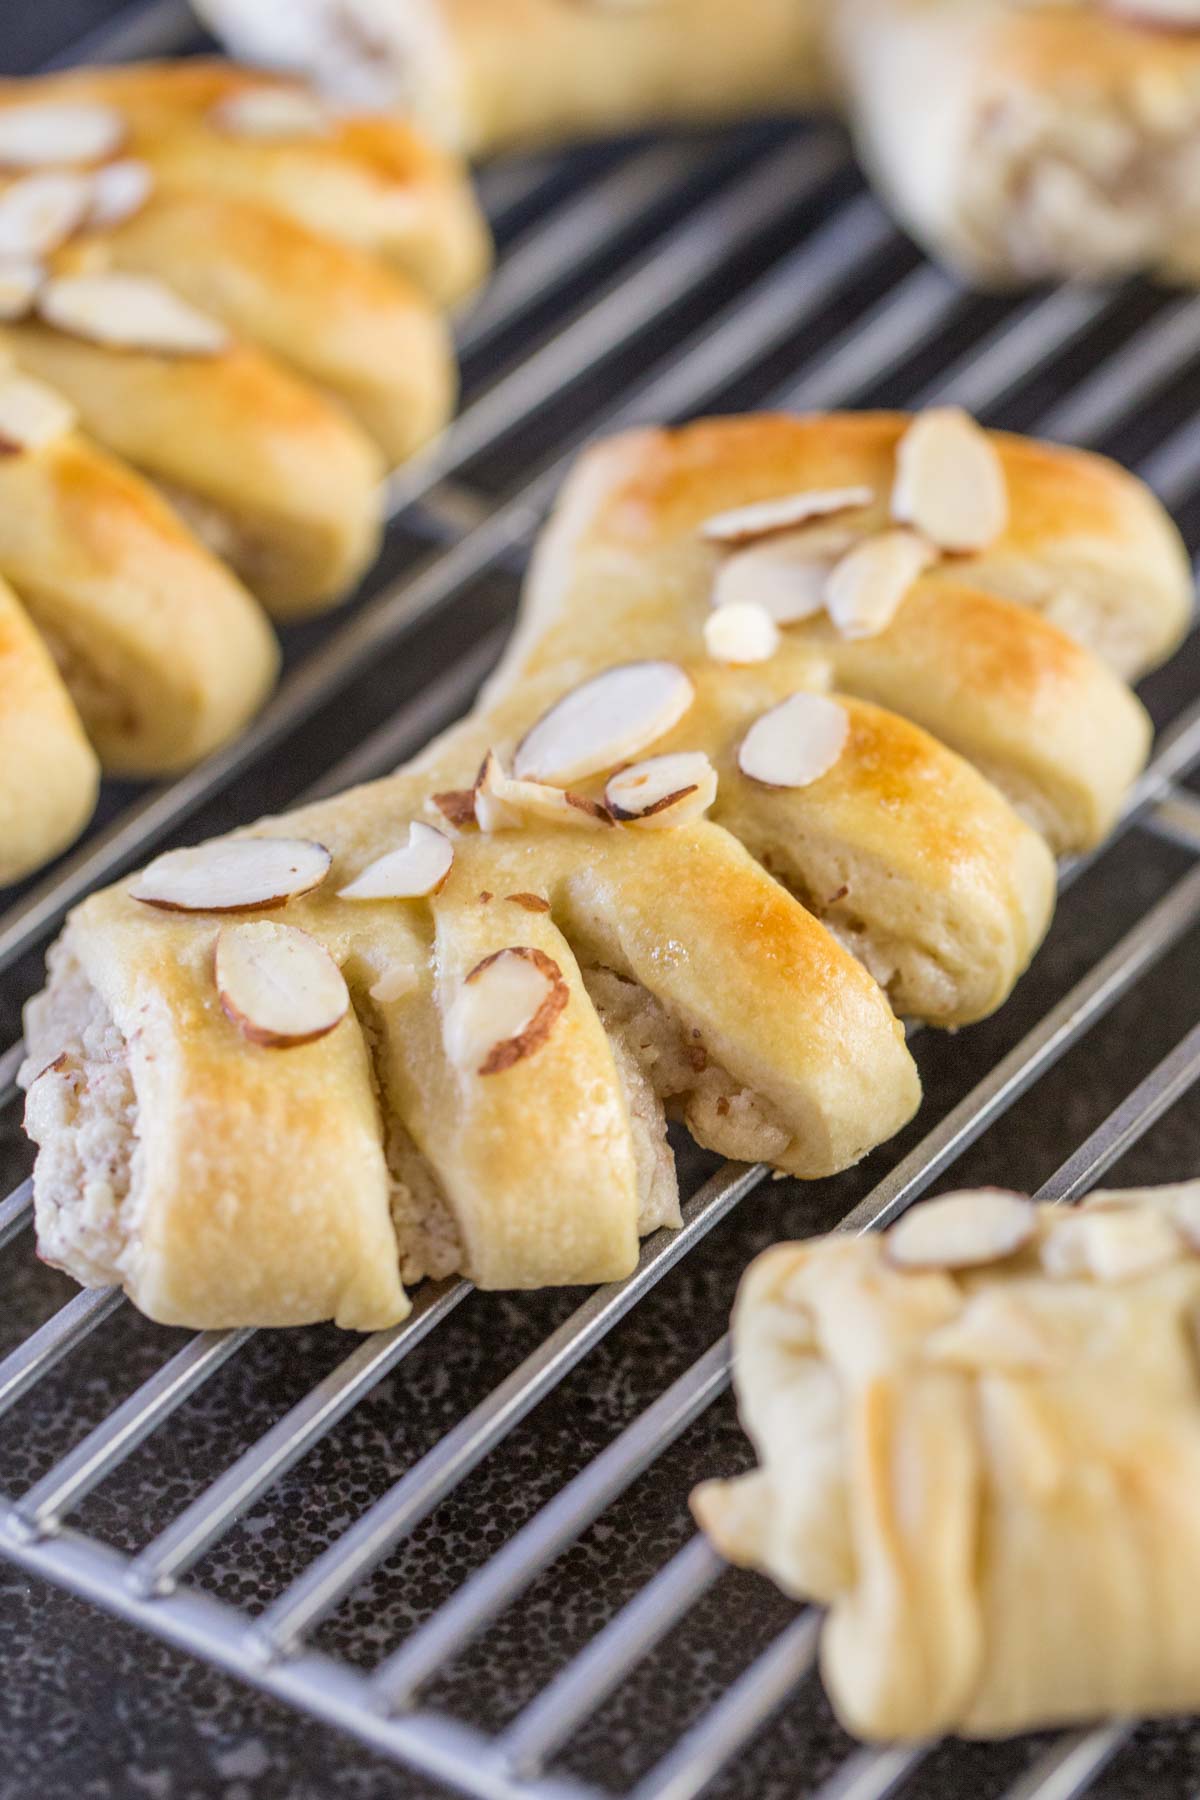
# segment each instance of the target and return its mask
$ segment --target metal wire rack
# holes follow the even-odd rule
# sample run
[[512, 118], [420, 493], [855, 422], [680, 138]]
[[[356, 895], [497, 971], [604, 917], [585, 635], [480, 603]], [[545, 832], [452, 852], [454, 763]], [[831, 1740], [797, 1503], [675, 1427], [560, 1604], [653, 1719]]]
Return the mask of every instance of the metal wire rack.
[[[802, 408], [953, 398], [988, 419], [1122, 452], [1185, 521], [1200, 484], [1200, 297], [1070, 286], [1013, 300], [974, 297], [918, 258], [863, 189], [833, 128], [792, 126], [610, 147], [573, 157], [496, 165], [481, 184], [504, 253], [491, 292], [461, 328], [468, 403], [440, 446], [394, 482], [394, 533], [381, 577], [342, 618], [292, 643], [289, 671], [275, 700], [242, 739], [168, 787], [117, 796], [109, 821], [0, 917], [0, 962], [13, 1008], [37, 982], [39, 951], [75, 900], [164, 844], [223, 815], [251, 816], [279, 773], [306, 768], [293, 746], [315, 724], [344, 751], [310, 791], [328, 791], [384, 771], [465, 705], [497, 653], [528, 544], [576, 447], [600, 429], [752, 403]], [[551, 1495], [382, 1644], [347, 1627], [334, 1654], [323, 1631], [397, 1556], [430, 1557], [421, 1529], [523, 1430], [538, 1448], [538, 1409], [606, 1353], [620, 1372], [621, 1324], [653, 1302], [765, 1177], [764, 1169], [705, 1165], [684, 1210], [684, 1229], [647, 1240], [635, 1274], [549, 1316], [549, 1334], [418, 1453], [347, 1521], [298, 1526], [287, 1579], [253, 1612], [211, 1589], [212, 1557], [271, 1494], [384, 1386], [399, 1399], [428, 1339], [483, 1305], [463, 1281], [425, 1286], [405, 1324], [362, 1340], [149, 1533], [127, 1519], [118, 1546], [67, 1521], [182, 1430], [189, 1405], [247, 1352], [251, 1331], [202, 1332], [162, 1359], [137, 1387], [77, 1424], [71, 1373], [125, 1303], [115, 1292], [79, 1293], [41, 1319], [0, 1358], [0, 1413], [18, 1423], [45, 1392], [56, 1391], [66, 1446], [0, 1505], [0, 1555], [313, 1715], [432, 1781], [487, 1800], [581, 1800], [617, 1790], [644, 1800], [739, 1792], [739, 1765], [812, 1683], [818, 1623], [756, 1586], [748, 1609], [782, 1626], [682, 1715], [680, 1727], [637, 1768], [637, 1731], [610, 1702], [645, 1668], [670, 1670], [670, 1645], [731, 1581], [702, 1540], [685, 1535], [685, 1488], [670, 1455], [727, 1406], [728, 1346], [721, 1336], [578, 1465], [552, 1469]], [[881, 1224], [925, 1191], [1092, 1046], [1200, 928], [1200, 802], [1186, 783], [1200, 761], [1200, 659], [1194, 639], [1149, 694], [1162, 728], [1154, 759], [1110, 845], [1060, 872], [1072, 932], [1107, 911], [1119, 927], [1083, 968], [1062, 955], [1010, 1026], [968, 1033], [960, 1062], [930, 1048], [929, 1101], [916, 1130], [813, 1203], [854, 1231]], [[616, 1508], [636, 1524], [640, 1478], [667, 1462], [675, 1547], [497, 1721], [433, 1701], [448, 1671], [470, 1654]], [[1080, 1132], [1063, 1119], [1041, 1196], [1071, 1201], [1136, 1148], [1200, 1083], [1198, 995], [1175, 975], [1170, 984], [1184, 1028], [1135, 1085]], [[803, 1733], [788, 1748], [804, 1765], [762, 1764], [749, 1792], [839, 1800], [962, 1790], [941, 1749], [864, 1752], [839, 1739], [807, 1763]], [[1035, 1800], [1073, 1800], [1127, 1750], [1134, 1727], [1119, 1725], [1025, 1745], [1019, 1760], [995, 1762], [988, 1791]], [[174, 0], [154, 0], [76, 49], [92, 58], [187, 47], [190, 28]], [[25, 1180], [0, 1205], [5, 1292], [26, 1260], [31, 1197]], [[412, 667], [375, 709], [351, 707], [339, 740], [328, 714], [410, 650]], [[1122, 916], [1113, 896], [1148, 861], [1163, 874]], [[0, 1058], [0, 1099], [12, 1108], [19, 1043]], [[688, 1469], [712, 1473], [713, 1443], [702, 1436]], [[715, 1333], [724, 1302], [698, 1321], [702, 1342]], [[0, 1439], [0, 1482], [7, 1488], [8, 1437]]]

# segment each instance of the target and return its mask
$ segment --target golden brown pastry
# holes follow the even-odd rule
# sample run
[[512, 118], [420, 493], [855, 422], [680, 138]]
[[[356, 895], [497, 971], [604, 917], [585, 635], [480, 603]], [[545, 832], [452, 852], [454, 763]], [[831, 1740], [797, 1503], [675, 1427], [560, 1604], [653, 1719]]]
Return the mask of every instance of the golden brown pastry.
[[414, 0], [198, 0], [197, 11], [246, 60], [303, 72], [352, 97], [405, 110], [436, 138], [477, 154], [542, 140], [683, 118], [709, 119], [812, 102], [825, 93], [819, 39], [825, 0], [757, 0], [750, 15], [716, 0]]
[[341, 596], [372, 560], [381, 533], [383, 459], [341, 408], [206, 314], [185, 306], [163, 286], [134, 277], [103, 274], [57, 276], [41, 291], [41, 314], [0, 326], [0, 347], [18, 367], [68, 397], [89, 435], [154, 480], [210, 549], [227, 561], [274, 615], [290, 619], [320, 609]]
[[336, 397], [380, 447], [389, 465], [400, 465], [445, 427], [452, 415], [457, 386], [450, 328], [438, 308], [409, 277], [359, 250], [257, 204], [210, 194], [157, 192], [151, 187], [146, 202], [113, 224], [86, 230], [60, 249], [52, 265], [59, 274], [114, 271], [155, 278], [245, 340], [265, 349], [318, 389]]
[[0, 883], [15, 882], [64, 849], [87, 823], [94, 806], [99, 783], [99, 767], [68, 692], [43, 641], [8, 584], [0, 578]]
[[942, 1197], [913, 1208], [889, 1232], [777, 1246], [758, 1259], [744, 1279], [733, 1318], [734, 1373], [742, 1419], [760, 1461], [752, 1474], [702, 1485], [692, 1497], [697, 1519], [729, 1560], [767, 1572], [789, 1593], [828, 1606], [820, 1650], [825, 1685], [845, 1726], [865, 1738], [921, 1739], [947, 1733], [989, 1737], [1094, 1719], [1195, 1711], [1200, 1705], [1200, 1657], [1192, 1600], [1200, 1549], [1194, 1494], [1200, 1474], [1200, 1408], [1196, 1335], [1200, 1309], [1200, 1182], [1175, 1187], [1095, 1194], [1079, 1208], [1062, 1209], [992, 1190]]
[[[249, 594], [192, 536], [156, 493], [129, 470], [100, 452], [75, 428], [70, 410], [56, 395], [26, 378], [0, 375], [0, 574], [15, 587], [26, 612], [50, 649], [106, 771], [121, 776], [167, 775], [194, 762], [231, 736], [264, 700], [276, 673], [278, 650], [268, 622]], [[41, 789], [29, 783], [26, 804], [35, 813], [42, 805]]]
[[[44, 132], [45, 121], [27, 124], [28, 110], [66, 109], [68, 125], [83, 155], [56, 159], [87, 165], [117, 157], [149, 163], [161, 188], [252, 202], [291, 217], [312, 230], [394, 262], [441, 302], [458, 301], [477, 287], [488, 270], [488, 236], [464, 170], [418, 131], [394, 119], [326, 108], [301, 86], [216, 61], [187, 61], [116, 68], [85, 67], [50, 76], [0, 84], [0, 166], [14, 166], [4, 144]], [[80, 108], [92, 115], [90, 141], [79, 125]]]
[[[638, 1235], [677, 1216], [664, 1108], [720, 1153], [816, 1177], [847, 1166], [910, 1116], [918, 1087], [894, 1007], [956, 1024], [998, 1005], [1038, 944], [1054, 900], [1050, 849], [970, 763], [843, 680], [866, 669], [913, 713], [935, 702], [977, 753], [1010, 746], [1001, 774], [1035, 773], [1031, 797], [1084, 840], [1111, 816], [1145, 749], [1141, 711], [1105, 665], [1034, 611], [1076, 582], [1087, 620], [1145, 613], [1142, 639], [1164, 650], [1186, 605], [1186, 568], [1168, 522], [1143, 490], [1104, 462], [983, 433], [962, 415], [933, 412], [911, 421], [892, 415], [718, 421], [616, 439], [583, 459], [538, 550], [514, 644], [477, 710], [391, 779], [167, 860], [78, 908], [52, 960], [51, 986], [27, 1011], [29, 1129], [42, 1145], [36, 1179], [45, 1253], [88, 1282], [120, 1281], [152, 1316], [199, 1326], [334, 1318], [367, 1329], [402, 1314], [402, 1281], [459, 1269], [489, 1288], [612, 1279], [632, 1267]], [[1116, 740], [1098, 776], [1062, 720], [1089, 730], [1089, 758]], [[826, 620], [784, 616], [814, 585]], [[1011, 578], [1022, 602], [988, 594]], [[747, 558], [759, 600], [743, 599]]]

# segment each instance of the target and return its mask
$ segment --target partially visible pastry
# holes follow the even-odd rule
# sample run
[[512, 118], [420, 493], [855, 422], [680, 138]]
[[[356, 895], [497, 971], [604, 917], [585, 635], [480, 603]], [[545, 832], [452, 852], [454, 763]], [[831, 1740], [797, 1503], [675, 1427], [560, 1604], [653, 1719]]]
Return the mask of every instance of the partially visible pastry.
[[55, 276], [43, 287], [30, 316], [0, 326], [0, 346], [19, 368], [67, 396], [88, 433], [156, 482], [205, 543], [227, 562], [275, 616], [292, 619], [321, 608], [342, 595], [372, 560], [381, 534], [383, 458], [340, 408], [212, 317], [182, 301], [162, 284], [142, 277], [103, 273]]
[[[307, 88], [223, 63], [190, 60], [119, 68], [85, 67], [54, 75], [0, 84], [0, 167], [32, 167], [32, 154], [18, 163], [6, 143], [20, 153], [31, 138], [43, 161], [85, 166], [118, 158], [149, 163], [161, 188], [253, 202], [394, 263], [441, 303], [458, 301], [478, 287], [487, 271], [490, 253], [487, 231], [464, 169], [416, 129], [394, 118], [326, 107]], [[66, 155], [64, 130], [78, 154]]]
[[1200, 1528], [1193, 1499], [1200, 1476], [1200, 1182], [1175, 1187], [1096, 1194], [1079, 1208], [1061, 1209], [993, 1190], [945, 1196], [915, 1207], [887, 1232], [777, 1246], [758, 1259], [743, 1281], [733, 1319], [734, 1373], [742, 1419], [760, 1463], [748, 1476], [703, 1484], [691, 1499], [697, 1519], [729, 1560], [768, 1572], [787, 1593], [828, 1606], [820, 1650], [825, 1685], [844, 1725], [863, 1738], [919, 1740], [949, 1732], [984, 1738], [1098, 1719], [1189, 1712], [1200, 1709], [1200, 1656], [1192, 1599], [1200, 1570]]
[[84, 827], [94, 808], [99, 782], [99, 767], [68, 692], [43, 641], [8, 584], [0, 578], [0, 884], [15, 882], [66, 848]]
[[406, 112], [437, 138], [476, 155], [544, 140], [681, 120], [703, 120], [811, 103], [826, 93], [820, 45], [825, 0], [756, 0], [753, 8], [732, 9], [721, 0], [515, 0], [301, 0], [198, 0], [197, 10], [237, 54], [252, 62], [301, 72], [347, 97]]
[[840, 0], [828, 10], [832, 50], [863, 161], [903, 223], [934, 253], [979, 282], [1006, 283], [1076, 276], [1113, 276], [1146, 268], [1194, 282], [1200, 274], [1200, 217], [1195, 178], [1200, 151], [1200, 23], [1168, 2], [1022, 5], [1015, 0]]
[[[150, 485], [92, 445], [76, 427], [72, 409], [55, 392], [12, 372], [0, 372], [0, 575], [16, 588], [25, 613], [52, 654], [106, 773], [146, 778], [174, 773], [208, 754], [244, 724], [270, 691], [278, 663], [277, 645], [265, 615], [227, 569], [201, 546]], [[31, 818], [56, 814], [42, 782], [17, 782]], [[22, 732], [21, 696], [10, 683], [0, 703], [5, 729]], [[18, 859], [15, 796], [0, 842], [0, 857], [10, 864]], [[83, 810], [82, 760], [68, 745], [61, 754], [63, 781], [73, 778]], [[87, 795], [95, 785], [88, 756]]]

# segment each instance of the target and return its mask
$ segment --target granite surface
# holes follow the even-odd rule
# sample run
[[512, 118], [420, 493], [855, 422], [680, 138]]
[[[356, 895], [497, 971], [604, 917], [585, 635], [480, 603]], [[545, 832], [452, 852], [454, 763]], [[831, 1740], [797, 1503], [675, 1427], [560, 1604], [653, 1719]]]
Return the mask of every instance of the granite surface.
[[[1185, 853], [1135, 830], [1070, 891], [1036, 967], [997, 1018], [955, 1036], [924, 1034], [915, 1043], [928, 1097], [918, 1122], [857, 1172], [819, 1185], [767, 1184], [743, 1203], [413, 1535], [318, 1634], [321, 1647], [366, 1666], [396, 1644], [721, 1333], [740, 1269], [767, 1242], [833, 1224], [1190, 866]], [[0, 1800], [372, 1800], [433, 1794], [433, 1787], [333, 1732], [0, 1563]], [[261, 1607], [579, 1302], [575, 1294], [471, 1298], [207, 1556], [195, 1576], [213, 1594], [253, 1611]], [[746, 1466], [746, 1448], [727, 1400], [714, 1407], [436, 1683], [430, 1701], [487, 1730], [503, 1725], [689, 1535], [685, 1496], [697, 1476]], [[1189, 934], [960, 1161], [954, 1180], [1036, 1187], [1197, 1020], [1200, 931]], [[347, 1351], [332, 1329], [258, 1336], [82, 1507], [79, 1526], [121, 1549], [142, 1544]], [[793, 1609], [765, 1583], [731, 1572], [570, 1745], [565, 1764], [583, 1778], [623, 1792], [790, 1618]], [[273, 764], [198, 816], [189, 836], [288, 802], [490, 625], [511, 616], [516, 581], [502, 574], [481, 583], [453, 615], [409, 637], [292, 740]], [[0, 1425], [0, 1490], [19, 1494], [185, 1340], [122, 1310]], [[811, 1681], [712, 1791], [724, 1800], [799, 1800], [850, 1748]], [[1189, 1724], [1140, 1730], [1094, 1791], [1110, 1800], [1180, 1800], [1200, 1789], [1200, 1732]], [[999, 1747], [944, 1746], [903, 1792], [936, 1800], [999, 1796], [1043, 1740]], [[101, 0], [4, 0], [0, 55], [7, 73], [51, 53], [112, 7]], [[74, 1290], [19, 1242], [3, 1256], [0, 1355], [54, 1311]], [[1200, 1173], [1200, 1092], [1192, 1092], [1117, 1167], [1115, 1178], [1154, 1181]], [[1146, 400], [1115, 448], [1135, 459], [1200, 402], [1200, 376], [1192, 368]], [[485, 492], [507, 492], [553, 440], [563, 421], [552, 414], [470, 472]], [[1083, 368], [1099, 337], [1023, 386], [1003, 408], [1002, 423], [1027, 425]], [[1146, 688], [1157, 718], [1166, 721], [1200, 691], [1200, 646], [1196, 642]], [[808, 334], [724, 398], [727, 405], [750, 404], [818, 347]], [[0, 1020], [7, 1042], [40, 965], [35, 955], [0, 981]], [[704, 305], [732, 293], [780, 250], [769, 238], [722, 270]], [[1114, 343], [1163, 302], [1135, 287], [1100, 329]], [[596, 273], [584, 259], [546, 304], [546, 329]], [[29, 1165], [11, 1113], [0, 1140], [5, 1186]], [[1005, 303], [978, 300], [963, 315], [961, 348], [1002, 316]], [[733, 172], [761, 143], [751, 131], [722, 139], [721, 169]], [[627, 376], [602, 367], [562, 407], [587, 405]], [[918, 362], [873, 398], [901, 401], [934, 371]], [[680, 322], [672, 317], [629, 353], [647, 367]], [[418, 538], [393, 533], [385, 566], [407, 567], [422, 548]], [[882, 283], [916, 260], [897, 249], [875, 271]], [[319, 625], [289, 638], [291, 658], [323, 640]], [[690, 1182], [708, 1163], [681, 1145]], [[582, 176], [583, 162], [563, 163], [562, 191]], [[872, 291], [846, 297], [847, 310], [867, 307]], [[468, 392], [486, 371], [468, 366]]]

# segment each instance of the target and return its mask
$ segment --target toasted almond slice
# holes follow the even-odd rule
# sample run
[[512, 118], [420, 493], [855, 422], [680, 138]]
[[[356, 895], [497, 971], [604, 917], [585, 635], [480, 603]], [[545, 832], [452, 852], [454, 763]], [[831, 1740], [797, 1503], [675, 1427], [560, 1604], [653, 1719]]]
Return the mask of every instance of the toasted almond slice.
[[1109, 1284], [1133, 1279], [1179, 1259], [1184, 1246], [1171, 1217], [1155, 1208], [1132, 1205], [1126, 1208], [1084, 1208], [1066, 1213], [1054, 1226], [1041, 1246], [1041, 1260], [1047, 1274], [1067, 1278], [1087, 1276]]
[[137, 159], [125, 159], [99, 168], [92, 176], [92, 196], [87, 218], [88, 226], [100, 229], [112, 227], [135, 215], [147, 204], [154, 190], [154, 175], [149, 165]]
[[46, 272], [42, 265], [33, 260], [23, 259], [0, 263], [0, 321], [15, 321], [26, 317], [32, 310], [39, 291], [46, 278]]
[[896, 475], [891, 502], [892, 515], [898, 522], [910, 524], [941, 549], [960, 552], [978, 551], [990, 545], [1005, 529], [1009, 514], [1007, 484], [1002, 464], [992, 440], [970, 416], [956, 407], [930, 409], [915, 418], [898, 445]]
[[479, 771], [474, 792], [475, 817], [482, 831], [489, 832], [518, 829], [531, 821], [588, 829], [611, 827], [614, 822], [608, 810], [599, 803], [565, 789], [542, 783], [512, 778], [506, 774], [495, 753], [489, 750]]
[[832, 570], [825, 589], [825, 603], [830, 619], [843, 639], [859, 639], [874, 636], [888, 628], [916, 579], [937, 561], [937, 552], [923, 537], [908, 529], [894, 529], [867, 539], [849, 552]]
[[432, 795], [426, 805], [436, 809], [452, 828], [462, 829], [476, 822], [475, 811], [475, 795], [472, 789], [445, 791]]
[[915, 1270], [953, 1270], [985, 1265], [1011, 1257], [1033, 1239], [1037, 1224], [1037, 1209], [1027, 1197], [1006, 1190], [985, 1189], [948, 1194], [912, 1207], [883, 1237], [884, 1256], [896, 1267]]
[[470, 970], [446, 1018], [446, 1047], [453, 1062], [482, 1076], [503, 1072], [544, 1044], [554, 1023], [569, 1001], [569, 991], [556, 962], [538, 948], [516, 946], [497, 951]]
[[369, 900], [422, 898], [439, 892], [449, 875], [454, 859], [453, 845], [443, 833], [419, 820], [410, 824], [408, 843], [371, 863], [353, 882], [339, 891], [339, 898]]
[[56, 170], [27, 175], [15, 181], [0, 193], [0, 259], [37, 259], [50, 255], [69, 239], [84, 222], [92, 202], [93, 189], [91, 177], [76, 172]]
[[341, 970], [319, 940], [295, 927], [266, 920], [224, 928], [218, 936], [214, 968], [219, 997], [226, 1015], [252, 1043], [271, 1048], [294, 1047], [313, 1042], [335, 1029], [349, 1010], [350, 998]]
[[779, 628], [767, 610], [755, 601], [744, 601], [719, 606], [709, 615], [704, 626], [705, 647], [709, 657], [715, 661], [736, 666], [748, 665], [768, 660], [777, 652], [780, 640]]
[[263, 85], [246, 89], [222, 100], [211, 111], [210, 118], [219, 128], [234, 135], [263, 139], [281, 139], [328, 136], [331, 116], [315, 95], [300, 87], [274, 86]]
[[55, 390], [35, 379], [22, 376], [0, 374], [0, 451], [7, 453], [38, 450], [70, 432], [76, 423], [76, 414], [69, 402]]
[[1132, 22], [1183, 30], [1200, 30], [1200, 0], [1101, 0], [1101, 9], [1119, 18]]
[[0, 168], [35, 168], [94, 162], [115, 154], [126, 137], [126, 128], [119, 111], [101, 104], [87, 102], [20, 105], [0, 109]]
[[51, 278], [38, 296], [38, 310], [44, 321], [61, 330], [108, 347], [181, 355], [215, 355], [225, 350], [232, 340], [225, 326], [179, 298], [167, 287], [151, 278], [119, 273], [94, 273]]
[[694, 701], [694, 687], [683, 669], [667, 661], [640, 661], [613, 667], [569, 692], [539, 720], [516, 748], [513, 773], [519, 778], [565, 786], [633, 758], [677, 724]]
[[549, 901], [542, 896], [528, 891], [520, 891], [504, 896], [507, 901], [517, 905], [529, 912], [541, 914], [549, 913], [551, 909]]
[[849, 717], [843, 705], [820, 694], [799, 692], [760, 716], [749, 729], [738, 751], [738, 764], [743, 774], [761, 784], [778, 788], [802, 788], [829, 772], [841, 756], [849, 734]]
[[718, 567], [712, 592], [712, 605], [719, 610], [750, 603], [761, 608], [779, 625], [797, 623], [823, 611], [827, 581], [836, 559], [853, 541], [847, 536], [835, 541], [836, 549], [824, 540], [820, 549], [802, 534], [784, 534], [731, 556]]
[[874, 490], [865, 486], [809, 490], [725, 511], [712, 516], [701, 524], [700, 533], [707, 541], [734, 546], [743, 545], [784, 532], [790, 531], [812, 519], [823, 518], [871, 504], [875, 497]]
[[329, 850], [319, 843], [289, 838], [249, 837], [219, 841], [168, 852], [151, 861], [130, 890], [131, 898], [163, 910], [187, 912], [239, 912], [281, 905], [318, 887], [326, 879], [332, 860]]
[[607, 805], [616, 819], [647, 828], [675, 827], [701, 817], [713, 803], [717, 790], [717, 773], [704, 752], [676, 752], [635, 763], [611, 777], [604, 792]]

